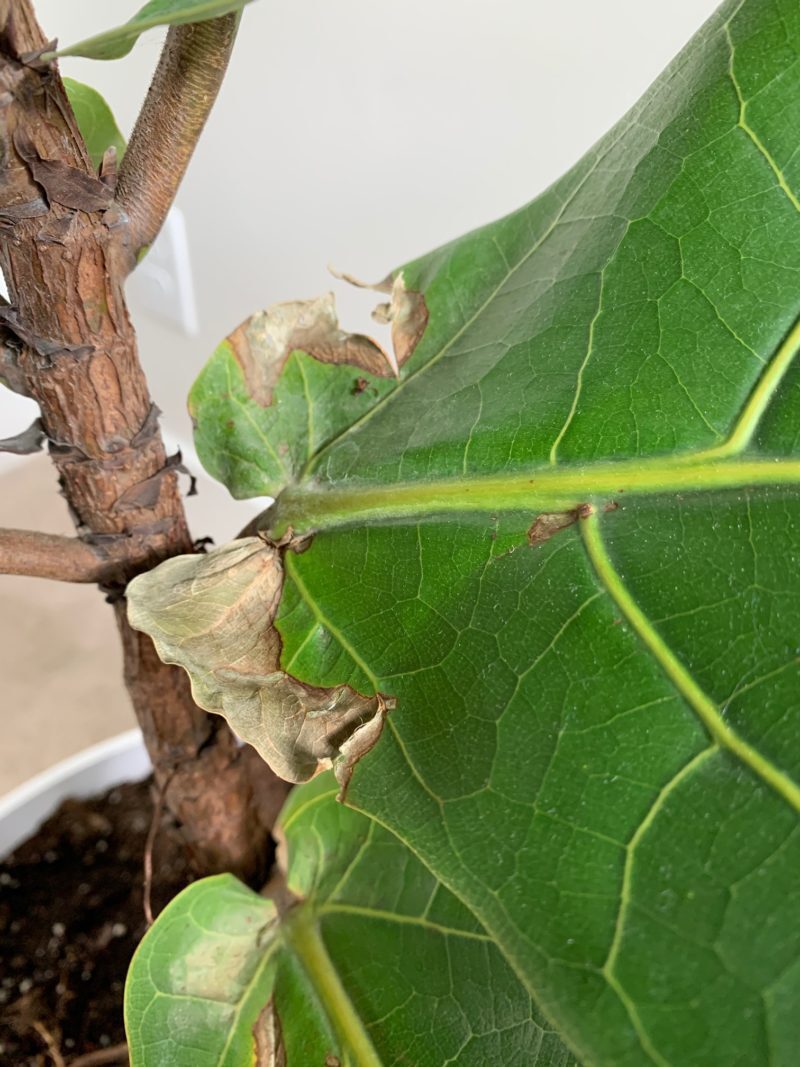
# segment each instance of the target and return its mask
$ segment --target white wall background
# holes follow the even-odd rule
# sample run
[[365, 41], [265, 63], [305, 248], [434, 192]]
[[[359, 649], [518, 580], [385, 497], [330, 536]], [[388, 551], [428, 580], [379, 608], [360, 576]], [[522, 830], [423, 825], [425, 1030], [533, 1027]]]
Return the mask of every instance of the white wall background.
[[[377, 279], [408, 258], [523, 204], [561, 174], [629, 107], [716, 6], [715, 0], [495, 0], [291, 0], [261, 0], [246, 9], [231, 69], [178, 201], [187, 218], [201, 334], [191, 339], [137, 309], [135, 290], [131, 295], [145, 363], [170, 441], [189, 441], [190, 431], [183, 400], [189, 383], [218, 340], [253, 310], [278, 300], [313, 296], [333, 286], [325, 266], [329, 262], [367, 279]], [[159, 34], [149, 34], [126, 60], [110, 63], [64, 60], [63, 72], [94, 85], [107, 96], [125, 133], [129, 131], [158, 55]], [[138, 0], [37, 0], [44, 31], [66, 44], [131, 17]], [[243, 513], [208, 483], [193, 506], [195, 534], [232, 535]], [[372, 299], [336, 284], [344, 325], [364, 329]], [[26, 425], [26, 402], [0, 389], [0, 438]]]

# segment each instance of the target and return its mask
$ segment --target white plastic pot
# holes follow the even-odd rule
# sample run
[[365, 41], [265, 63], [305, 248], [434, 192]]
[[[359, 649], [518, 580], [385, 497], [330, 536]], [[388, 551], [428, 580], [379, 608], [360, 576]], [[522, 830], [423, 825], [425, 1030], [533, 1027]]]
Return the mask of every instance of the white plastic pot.
[[133, 729], [94, 745], [58, 763], [32, 778], [0, 799], [0, 859], [6, 855], [35, 832], [41, 823], [68, 797], [86, 798], [125, 782], [142, 780], [150, 773], [151, 765], [139, 729]]

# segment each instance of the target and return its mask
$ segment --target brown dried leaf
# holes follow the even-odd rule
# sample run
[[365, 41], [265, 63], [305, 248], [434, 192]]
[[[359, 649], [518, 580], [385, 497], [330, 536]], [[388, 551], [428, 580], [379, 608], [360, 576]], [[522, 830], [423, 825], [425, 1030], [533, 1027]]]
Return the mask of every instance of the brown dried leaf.
[[389, 703], [381, 696], [365, 696], [345, 685], [328, 688], [308, 686], [280, 669], [281, 640], [273, 624], [284, 582], [280, 550], [258, 538], [245, 538], [202, 555], [176, 557], [134, 580], [127, 589], [130, 625], [150, 634], [163, 661], [180, 665], [190, 676], [195, 699], [204, 709], [224, 715], [239, 736], [253, 746], [279, 776], [294, 783], [308, 780], [321, 770], [333, 767], [344, 793], [355, 763], [374, 746], [380, 735]]

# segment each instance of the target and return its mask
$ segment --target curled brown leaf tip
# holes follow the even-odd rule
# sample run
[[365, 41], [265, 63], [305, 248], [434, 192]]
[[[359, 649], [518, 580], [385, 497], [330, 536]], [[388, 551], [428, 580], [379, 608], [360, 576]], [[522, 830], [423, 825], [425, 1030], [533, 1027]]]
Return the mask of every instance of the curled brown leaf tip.
[[403, 272], [398, 272], [394, 279], [390, 276], [377, 284], [366, 283], [347, 273], [340, 272], [329, 266], [330, 271], [335, 277], [359, 288], [390, 294], [390, 301], [378, 305], [372, 313], [373, 320], [381, 324], [390, 324], [394, 357], [392, 363], [396, 375], [413, 353], [424, 333], [428, 320], [428, 312], [423, 293], [406, 288]]
[[320, 771], [332, 767], [344, 795], [355, 764], [377, 743], [391, 702], [380, 695], [366, 696], [346, 685], [319, 688], [300, 681], [280, 668], [281, 640], [274, 624], [284, 581], [281, 548], [251, 536], [199, 555], [176, 557], [134, 580], [127, 590], [130, 624], [151, 636], [163, 661], [180, 665], [190, 676], [195, 699], [204, 709], [224, 715], [239, 736], [254, 747], [280, 778], [292, 782], [305, 782]]
[[339, 786], [336, 800], [344, 804], [355, 765], [375, 746], [381, 735], [387, 713], [395, 707], [395, 701], [377, 693], [375, 711], [372, 717], [358, 726], [340, 746], [338, 757], [333, 761], [334, 775]]

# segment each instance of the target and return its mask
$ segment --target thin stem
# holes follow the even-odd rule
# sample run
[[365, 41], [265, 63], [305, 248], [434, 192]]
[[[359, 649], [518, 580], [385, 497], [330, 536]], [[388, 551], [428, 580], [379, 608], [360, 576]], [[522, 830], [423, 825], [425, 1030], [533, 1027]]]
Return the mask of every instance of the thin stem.
[[0, 529], [0, 573], [47, 578], [61, 581], [84, 583], [103, 583], [119, 577], [120, 563], [118, 559], [113, 560], [101, 557], [86, 543], [76, 538], [15, 529]]
[[153, 925], [154, 919], [152, 908], [153, 852], [162, 816], [166, 791], [175, 771], [168, 774], [158, 788], [151, 821], [145, 845], [143, 864], [143, 911], [148, 928]]
[[84, 1054], [71, 1061], [66, 1067], [105, 1067], [112, 1064], [127, 1064], [129, 1060], [127, 1043], [123, 1042], [117, 1045]]
[[120, 167], [116, 200], [128, 218], [132, 254], [134, 258], [155, 239], [167, 215], [223, 80], [237, 30], [239, 15], [235, 13], [220, 18], [193, 24], [176, 26], [170, 29], [151, 85]]

